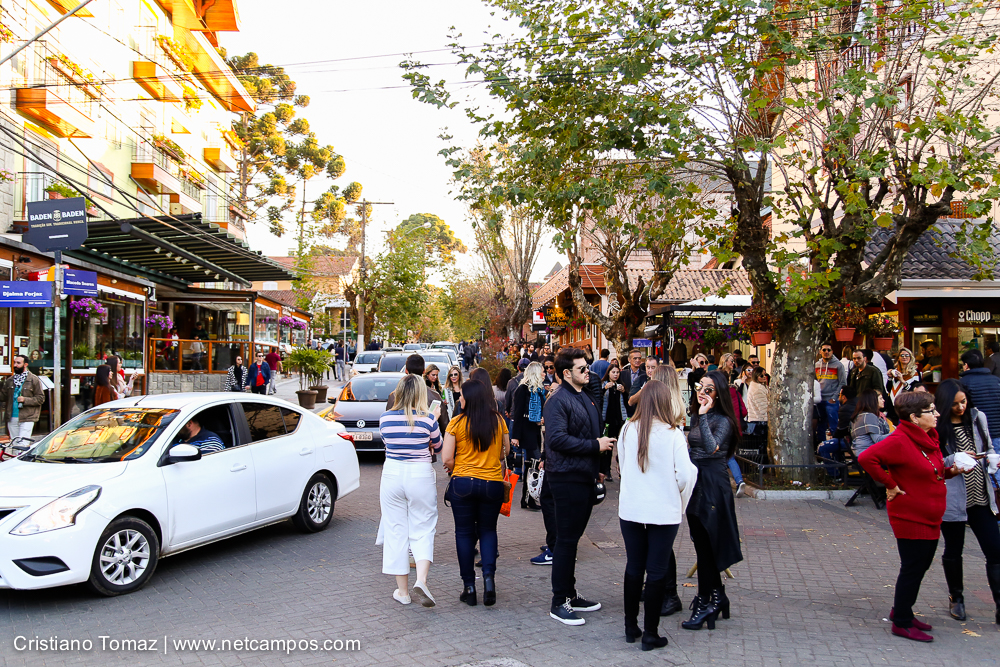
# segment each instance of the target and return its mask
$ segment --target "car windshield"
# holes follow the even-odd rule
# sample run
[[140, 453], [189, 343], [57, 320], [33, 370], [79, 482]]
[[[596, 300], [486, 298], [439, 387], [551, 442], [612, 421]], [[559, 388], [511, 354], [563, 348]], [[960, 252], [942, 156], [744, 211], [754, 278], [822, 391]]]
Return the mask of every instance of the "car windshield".
[[394, 378], [379, 378], [359, 377], [354, 379], [345, 386], [340, 397], [340, 401], [377, 402], [386, 402], [389, 396], [395, 389], [399, 381]]
[[403, 348], [404, 351], [413, 350], [417, 350], [422, 349], [420, 345], [418, 344], [406, 344]]
[[405, 367], [405, 363], [408, 355], [393, 355], [389, 356], [383, 357], [379, 365], [379, 370], [382, 372], [399, 372]]
[[358, 354], [355, 360], [355, 363], [360, 364], [376, 364], [382, 355], [379, 353], [365, 353], [361, 354]]
[[92, 410], [78, 416], [55, 431], [31, 448], [21, 459], [29, 461], [67, 463], [100, 463], [132, 460], [142, 456], [176, 417], [178, 410], [130, 407]]
[[426, 363], [432, 363], [440, 365], [442, 364], [447, 365], [451, 365], [451, 360], [449, 356], [444, 354], [429, 354], [425, 353], [421, 355], [424, 359]]

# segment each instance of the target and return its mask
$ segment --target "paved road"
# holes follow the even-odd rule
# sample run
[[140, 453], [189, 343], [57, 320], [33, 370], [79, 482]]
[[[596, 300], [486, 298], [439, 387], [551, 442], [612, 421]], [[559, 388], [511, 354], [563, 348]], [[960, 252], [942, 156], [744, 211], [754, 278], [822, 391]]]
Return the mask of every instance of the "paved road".
[[[368, 458], [362, 461], [362, 488], [339, 502], [329, 530], [305, 537], [284, 523], [165, 559], [146, 588], [134, 595], [111, 599], [96, 598], [80, 587], [28, 592], [0, 591], [0, 666], [41, 665], [331, 665], [463, 665], [479, 661], [528, 666], [667, 664], [760, 665], [994, 665], [1000, 645], [978, 547], [970, 533], [966, 563], [969, 622], [960, 624], [947, 617], [946, 592], [940, 568], [936, 563], [921, 593], [917, 610], [936, 627], [934, 645], [921, 645], [890, 637], [887, 616], [898, 564], [886, 517], [866, 503], [849, 509], [834, 501], [738, 501], [745, 561], [733, 568], [736, 578], [726, 587], [733, 601], [733, 618], [712, 631], [690, 632], [680, 629], [680, 615], [663, 622], [671, 646], [652, 654], [623, 643], [621, 586], [625, 556], [617, 521], [616, 487], [594, 515], [580, 549], [578, 571], [580, 592], [605, 604], [604, 610], [587, 616], [587, 625], [570, 629], [547, 618], [550, 569], [528, 564], [542, 542], [542, 516], [516, 509], [510, 519], [501, 517], [497, 606], [469, 608], [457, 601], [461, 588], [455, 556], [452, 517], [443, 505], [430, 584], [440, 604], [435, 608], [403, 607], [391, 599], [393, 580], [380, 573], [381, 550], [373, 545], [377, 526], [380, 460]], [[227, 648], [180, 650], [174, 642], [184, 640], [244, 640], [359, 640], [360, 650], [275, 652]], [[17, 636], [93, 641], [92, 649], [64, 651], [16, 650]], [[685, 528], [676, 543], [681, 570], [694, 563], [694, 553]], [[156, 651], [141, 652], [128, 645], [115, 652], [112, 641], [157, 639]], [[686, 587], [681, 592], [686, 603], [695, 589]], [[443, 493], [445, 475], [438, 471], [439, 492]]]

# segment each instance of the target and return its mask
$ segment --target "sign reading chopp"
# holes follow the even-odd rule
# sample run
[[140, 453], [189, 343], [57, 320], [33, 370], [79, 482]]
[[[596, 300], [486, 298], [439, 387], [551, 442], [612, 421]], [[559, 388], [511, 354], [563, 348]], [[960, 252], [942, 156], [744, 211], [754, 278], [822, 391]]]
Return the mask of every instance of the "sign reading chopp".
[[86, 241], [88, 234], [86, 215], [86, 201], [84, 197], [70, 198], [27, 203], [28, 227], [23, 239], [41, 251], [69, 250], [78, 248]]
[[51, 307], [53, 298], [53, 284], [49, 282], [16, 281], [14, 282], [0, 282], [0, 307]]

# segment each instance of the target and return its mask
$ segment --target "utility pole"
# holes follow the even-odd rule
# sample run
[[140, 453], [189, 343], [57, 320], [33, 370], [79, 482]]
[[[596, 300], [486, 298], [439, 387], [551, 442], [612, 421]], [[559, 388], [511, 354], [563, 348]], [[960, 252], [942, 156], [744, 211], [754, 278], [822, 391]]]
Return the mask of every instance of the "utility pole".
[[366, 239], [367, 207], [370, 205], [394, 205], [394, 202], [370, 202], [363, 199], [361, 203], [362, 223], [361, 258], [360, 265], [360, 289], [358, 293], [358, 309], [359, 315], [357, 343], [357, 351], [363, 351], [365, 348], [364, 340], [365, 334], [365, 307], [364, 296], [366, 273]]

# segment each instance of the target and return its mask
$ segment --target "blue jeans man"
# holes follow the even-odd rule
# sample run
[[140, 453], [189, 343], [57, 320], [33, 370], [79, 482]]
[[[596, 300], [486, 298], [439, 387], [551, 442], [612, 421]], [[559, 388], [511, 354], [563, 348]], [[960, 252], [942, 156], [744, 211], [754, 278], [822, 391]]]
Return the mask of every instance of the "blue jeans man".
[[828, 430], [832, 433], [836, 431], [839, 418], [839, 404], [836, 400], [832, 403], [824, 400], [816, 406], [817, 416], [817, 440], [822, 441], [826, 440], [825, 431]]
[[[818, 454], [822, 459], [841, 461], [843, 460], [843, 453], [850, 449], [849, 444], [846, 439], [840, 438], [834, 438], [829, 440], [825, 440], [818, 448]], [[826, 472], [831, 477], [835, 476], [837, 472], [837, 468], [833, 466], [826, 466]]]

